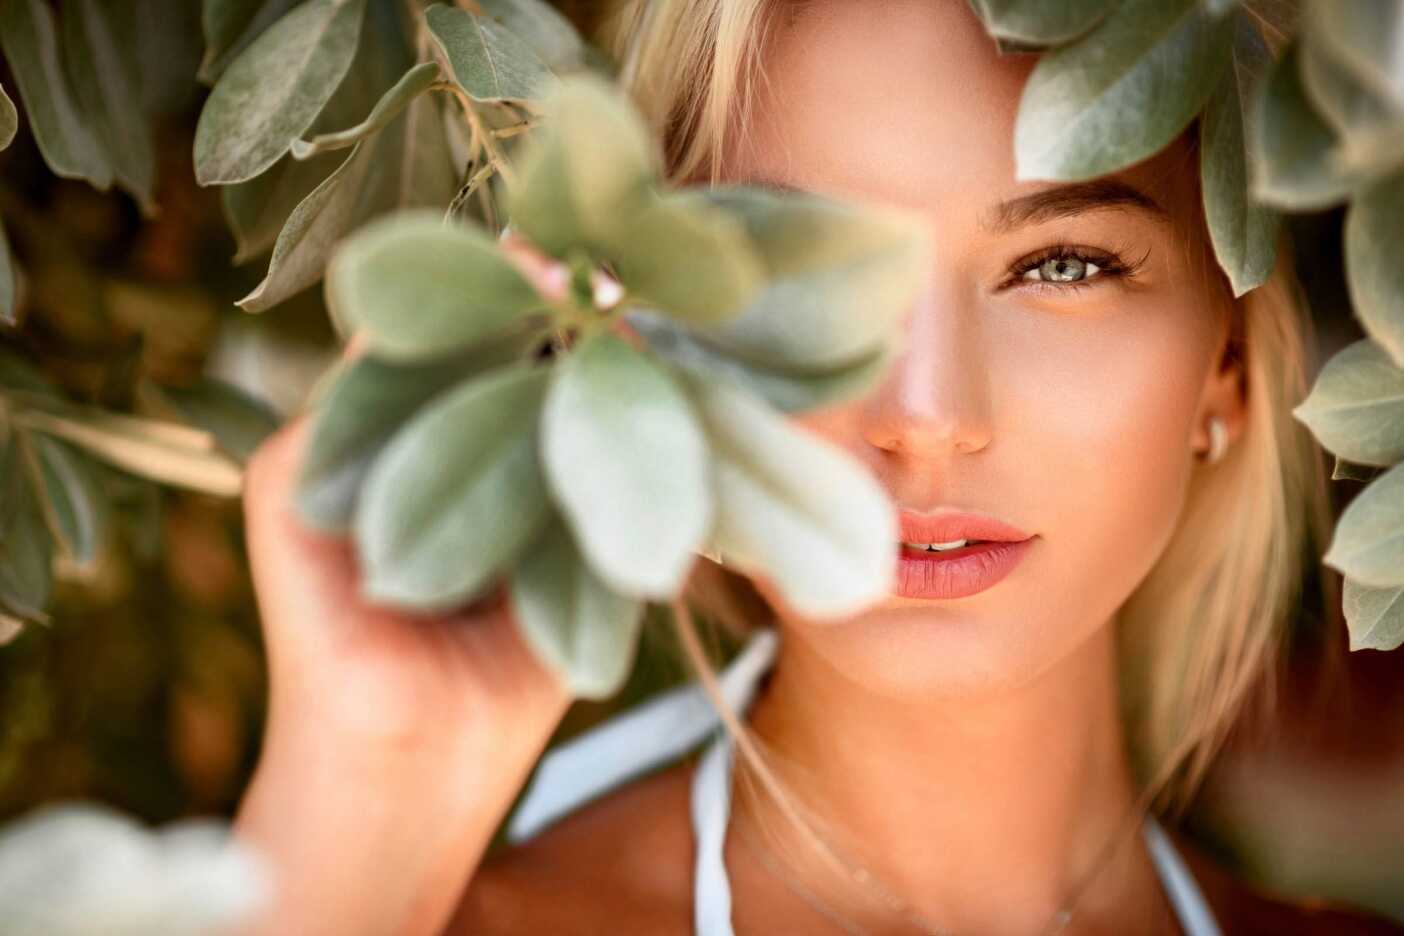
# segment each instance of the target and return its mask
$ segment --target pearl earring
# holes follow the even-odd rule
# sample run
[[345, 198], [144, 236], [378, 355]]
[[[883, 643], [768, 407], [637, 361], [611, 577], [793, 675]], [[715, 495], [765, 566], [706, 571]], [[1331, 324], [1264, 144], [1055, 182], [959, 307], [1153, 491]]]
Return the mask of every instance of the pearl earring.
[[1208, 429], [1210, 440], [1209, 448], [1205, 456], [1207, 463], [1214, 464], [1220, 461], [1226, 452], [1229, 444], [1227, 428], [1222, 418], [1216, 415], [1209, 418]]

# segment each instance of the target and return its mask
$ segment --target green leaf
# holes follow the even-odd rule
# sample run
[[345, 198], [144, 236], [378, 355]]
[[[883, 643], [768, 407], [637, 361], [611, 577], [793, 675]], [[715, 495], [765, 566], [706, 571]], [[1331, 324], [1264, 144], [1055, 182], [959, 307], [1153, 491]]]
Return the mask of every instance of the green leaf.
[[432, 36], [442, 53], [455, 83], [475, 101], [533, 100], [549, 90], [555, 78], [529, 44], [488, 17], [479, 16], [457, 7], [436, 4], [426, 9], [425, 18]]
[[1288, 48], [1272, 67], [1255, 96], [1249, 130], [1253, 140], [1248, 150], [1254, 161], [1252, 177], [1253, 195], [1256, 199], [1288, 210], [1307, 211], [1327, 208], [1343, 200], [1350, 192], [1352, 185], [1339, 160], [1336, 139], [1331, 129], [1313, 109], [1301, 81], [1297, 46]]
[[13, 102], [2, 86], [0, 86], [0, 150], [5, 149], [12, 143], [18, 127], [18, 114]]
[[1293, 414], [1308, 427], [1326, 449], [1352, 463], [1376, 466], [1388, 466], [1404, 460], [1404, 370], [1395, 364], [1378, 344], [1367, 339], [1355, 342], [1331, 358], [1322, 369], [1307, 399], [1293, 410]]
[[881, 485], [861, 462], [791, 422], [750, 395], [729, 384], [688, 380], [705, 426], [712, 453], [712, 477], [716, 500], [716, 519], [709, 547], [719, 552], [727, 564], [770, 579], [790, 606], [802, 614], [819, 617], [852, 613], [886, 597], [893, 588], [899, 538], [895, 513]]
[[52, 12], [45, 0], [8, 0], [0, 4], [0, 46], [14, 75], [36, 143], [50, 169], [60, 177], [86, 180], [98, 189], [107, 190], [113, 179], [113, 168], [97, 137], [89, 128], [87, 119], [71, 92], [63, 66]]
[[1404, 585], [1404, 463], [1386, 472], [1359, 493], [1341, 514], [1330, 546], [1323, 558], [1324, 562], [1364, 585], [1387, 587]]
[[361, 485], [375, 457], [410, 417], [441, 393], [467, 379], [522, 357], [540, 332], [532, 330], [435, 359], [409, 364], [389, 361], [367, 354], [342, 362], [317, 384], [311, 435], [295, 495], [301, 514], [310, 524], [327, 531], [340, 531], [350, 526]]
[[974, 4], [990, 35], [1006, 41], [1033, 46], [1048, 46], [1064, 44], [1086, 33], [1111, 12], [1120, 0], [1064, 0], [1052, 4], [1044, 0], [975, 0]]
[[1347, 216], [1345, 228], [1346, 275], [1353, 307], [1366, 332], [1383, 346], [1397, 365], [1404, 367], [1404, 264], [1401, 260], [1400, 244], [1404, 237], [1404, 169], [1357, 192]]
[[295, 139], [290, 147], [293, 157], [299, 160], [306, 160], [317, 154], [352, 146], [388, 124], [403, 111], [417, 97], [428, 90], [438, 78], [439, 68], [436, 63], [424, 62], [407, 71], [397, 83], [381, 97], [365, 120], [354, 126], [337, 132], [320, 134], [310, 140]]
[[251, 43], [296, 4], [300, 0], [202, 0], [202, 26], [205, 39], [205, 49], [198, 73], [199, 80], [212, 85], [229, 64]]
[[197, 180], [201, 185], [239, 183], [260, 174], [287, 152], [293, 140], [305, 133], [346, 75], [357, 47], [367, 0], [306, 0], [277, 21], [245, 50], [221, 76], [206, 102], [196, 128], [195, 161]]
[[3, 223], [0, 223], [0, 324], [13, 328], [18, 326], [17, 289], [16, 269]]
[[1308, 35], [1302, 45], [1298, 57], [1301, 79], [1308, 98], [1316, 110], [1333, 128], [1339, 139], [1337, 156], [1345, 171], [1362, 176], [1383, 174], [1404, 163], [1404, 111], [1361, 83], [1351, 69], [1331, 56], [1322, 42]]
[[1363, 585], [1346, 577], [1343, 590], [1343, 608], [1348, 625], [1350, 650], [1371, 649], [1385, 651], [1396, 649], [1404, 642], [1404, 587], [1375, 588]]
[[611, 588], [635, 596], [663, 598], [677, 594], [691, 566], [692, 555], [705, 538], [712, 515], [705, 440], [688, 398], [666, 370], [608, 331], [591, 334], [560, 365], [546, 399], [542, 419], [542, 459], [551, 492], [592, 568]]
[[1362, 482], [1370, 482], [1384, 472], [1381, 467], [1355, 464], [1336, 456], [1331, 477], [1331, 481], [1348, 480]]
[[477, 0], [484, 12], [501, 23], [508, 31], [528, 43], [547, 67], [560, 74], [586, 67], [586, 44], [569, 19], [545, 0]]
[[750, 362], [800, 373], [825, 374], [864, 361], [895, 339], [897, 328], [916, 299], [932, 249], [929, 231], [919, 218], [896, 210], [848, 203], [805, 193], [779, 195], [763, 189], [741, 186], [709, 189], [702, 196], [741, 220], [764, 265], [765, 285], [748, 306], [730, 320], [696, 329], [709, 341]]
[[797, 372], [740, 358], [670, 318], [640, 309], [626, 313], [627, 322], [647, 341], [650, 351], [670, 364], [704, 380], [724, 380], [739, 384], [782, 411], [796, 412], [833, 404], [862, 396], [875, 387], [890, 364], [893, 356], [890, 348], [881, 348], [849, 365], [830, 371]]
[[63, 27], [64, 57], [75, 98], [85, 103], [87, 123], [106, 151], [116, 182], [135, 197], [143, 213], [149, 217], [155, 213], [154, 191], [156, 179], [156, 160], [152, 130], [142, 106], [140, 81], [129, 52], [118, 45], [117, 35], [108, 5], [97, 0], [72, 0], [64, 5]]
[[574, 696], [591, 699], [607, 698], [620, 688], [632, 668], [645, 602], [615, 592], [595, 575], [578, 551], [565, 525], [557, 517], [527, 550], [510, 583], [511, 600], [518, 625], [529, 646], [544, 663], [558, 673]]
[[10, 431], [0, 442], [0, 607], [19, 617], [44, 620], [52, 585], [52, 540], [27, 480], [18, 434]]
[[1392, 101], [1398, 109], [1404, 110], [1404, 44], [1404, 6], [1390, 0], [1331, 0], [1331, 2], [1311, 4], [1307, 9], [1307, 25], [1334, 57], [1350, 66], [1368, 88]]
[[1040, 59], [1023, 91], [1014, 127], [1018, 179], [1082, 180], [1110, 173], [1154, 155], [1185, 129], [1202, 108], [1227, 65], [1233, 34], [1231, 21], [1214, 17], [1195, 0], [1124, 0], [1095, 30], [1070, 45], [1056, 49]]
[[279, 234], [294, 210], [346, 160], [344, 155], [334, 152], [312, 158], [305, 162], [285, 156], [263, 173], [248, 181], [221, 187], [220, 194], [226, 219], [235, 238], [237, 251], [232, 261], [237, 264], [245, 262], [273, 247]]
[[38, 434], [31, 434], [34, 449], [42, 470], [42, 485], [36, 485], [36, 494], [41, 494], [49, 504], [57, 523], [57, 529], [51, 531], [56, 541], [73, 562], [83, 568], [92, 568], [108, 540], [111, 530], [111, 511], [107, 498], [101, 489], [97, 473], [88, 459], [63, 442]]
[[264, 439], [278, 427], [280, 421], [277, 413], [267, 402], [249, 394], [237, 386], [212, 377], [206, 377], [187, 387], [171, 386], [164, 388], [165, 394], [175, 406], [185, 420], [212, 433], [222, 450], [241, 460], [246, 460]]
[[506, 206], [513, 227], [526, 235], [541, 250], [559, 259], [573, 247], [609, 241], [629, 230], [620, 216], [632, 214], [648, 195], [661, 167], [661, 154], [627, 99], [603, 79], [588, 73], [562, 78], [555, 92], [541, 101], [542, 124], [523, 140], [517, 162], [519, 184], [507, 192]]
[[493, 236], [474, 225], [446, 225], [432, 214], [415, 213], [390, 217], [364, 229], [345, 244], [330, 266], [327, 284], [328, 301], [344, 334], [364, 328], [372, 348], [381, 356], [394, 359], [426, 357], [482, 340], [533, 312], [547, 310], [544, 301], [511, 261]]
[[474, 598], [520, 555], [549, 517], [550, 509], [538, 461], [536, 438], [548, 368], [512, 366], [472, 379], [423, 410], [392, 439], [366, 476], [354, 524], [364, 572], [363, 587], [369, 598], [431, 610], [441, 610]]
[[1254, 87], [1273, 60], [1254, 26], [1245, 18], [1238, 18], [1231, 66], [1210, 98], [1202, 119], [1201, 165], [1203, 198], [1207, 223], [1217, 259], [1228, 276], [1236, 297], [1264, 283], [1274, 267], [1280, 218], [1275, 211], [1249, 198], [1249, 158], [1245, 137], [1246, 110]]

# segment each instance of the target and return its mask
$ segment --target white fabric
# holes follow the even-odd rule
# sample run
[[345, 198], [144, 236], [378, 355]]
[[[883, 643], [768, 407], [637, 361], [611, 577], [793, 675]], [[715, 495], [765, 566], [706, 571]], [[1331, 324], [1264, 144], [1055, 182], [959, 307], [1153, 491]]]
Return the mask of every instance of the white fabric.
[[[550, 823], [629, 778], [677, 757], [712, 735], [692, 779], [690, 811], [696, 842], [694, 922], [697, 936], [732, 936], [731, 895], [724, 860], [724, 847], [731, 800], [732, 741], [699, 684], [692, 684], [663, 694], [584, 733], [547, 753], [508, 825], [507, 837], [513, 842], [528, 838]], [[1221, 931], [1189, 869], [1158, 821], [1148, 814], [1141, 828], [1151, 857], [1186, 936], [1221, 936]], [[748, 709], [761, 678], [773, 662], [779, 638], [772, 629], [761, 630], [718, 676], [724, 698], [738, 713]]]

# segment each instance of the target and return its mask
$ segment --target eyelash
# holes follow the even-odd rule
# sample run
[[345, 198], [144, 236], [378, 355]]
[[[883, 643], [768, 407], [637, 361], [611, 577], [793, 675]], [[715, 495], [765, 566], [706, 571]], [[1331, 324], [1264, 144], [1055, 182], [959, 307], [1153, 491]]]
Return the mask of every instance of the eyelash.
[[[1105, 280], [1133, 278], [1145, 263], [1148, 254], [1135, 261], [1128, 261], [1120, 254], [1104, 250], [1064, 244], [1058, 244], [1024, 257], [1014, 263], [1009, 270], [1009, 277], [1002, 287], [1063, 290], [1090, 288]], [[1023, 279], [1025, 274], [1051, 260], [1064, 260], [1073, 259], [1097, 265], [1098, 273], [1084, 279], [1070, 282], [1061, 282], [1030, 280]]]

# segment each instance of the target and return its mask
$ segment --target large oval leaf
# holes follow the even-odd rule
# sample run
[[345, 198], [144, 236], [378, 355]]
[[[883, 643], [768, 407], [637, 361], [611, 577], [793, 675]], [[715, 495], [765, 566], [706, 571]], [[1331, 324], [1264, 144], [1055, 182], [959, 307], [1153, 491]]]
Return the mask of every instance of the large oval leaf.
[[1388, 470], [1357, 495], [1341, 514], [1330, 546], [1323, 558], [1324, 562], [1362, 584], [1377, 587], [1404, 586], [1404, 463]]
[[688, 398], [669, 373], [610, 332], [599, 331], [585, 339], [561, 365], [548, 394], [542, 418], [542, 456], [550, 488], [587, 560], [606, 583], [625, 594], [663, 599], [674, 595], [680, 588], [712, 519], [712, 500], [707, 475], [706, 443]]
[[198, 78], [211, 85], [232, 61], [253, 41], [300, 0], [203, 0], [201, 22], [205, 43], [205, 50], [199, 67]]
[[41, 467], [42, 491], [37, 491], [47, 502], [56, 526], [54, 537], [70, 561], [83, 570], [91, 570], [106, 544], [111, 526], [111, 512], [108, 500], [101, 490], [97, 474], [88, 459], [64, 443], [40, 434], [34, 434], [30, 436]]
[[592, 699], [605, 698], [617, 691], [628, 675], [633, 662], [645, 603], [640, 599], [619, 594], [602, 582], [581, 556], [566, 526], [559, 519], [549, 525], [526, 551], [511, 581], [510, 593], [517, 623], [530, 646], [542, 661], [559, 674], [575, 696]]
[[345, 243], [328, 268], [327, 296], [344, 334], [361, 328], [378, 355], [393, 359], [428, 357], [487, 338], [535, 310], [546, 310], [546, 303], [508, 258], [494, 237], [474, 225], [448, 225], [429, 213], [401, 214], [366, 227]]
[[1400, 244], [1404, 239], [1404, 169], [1357, 192], [1347, 216], [1345, 232], [1346, 273], [1353, 307], [1366, 332], [1386, 350], [1397, 365], [1404, 367], [1404, 264], [1401, 260]]
[[1333, 128], [1338, 137], [1338, 156], [1344, 167], [1357, 174], [1382, 174], [1404, 163], [1404, 106], [1398, 106], [1361, 82], [1350, 67], [1329, 54], [1324, 43], [1308, 35], [1301, 46], [1298, 58], [1304, 88], [1315, 109]]
[[1338, 352], [1322, 369], [1307, 399], [1292, 411], [1307, 426], [1326, 449], [1349, 462], [1366, 465], [1388, 466], [1404, 460], [1404, 370], [1395, 364], [1377, 343], [1363, 339]]
[[224, 71], [204, 106], [197, 125], [194, 154], [197, 180], [201, 185], [237, 183], [252, 178], [276, 162], [310, 126], [345, 76], [355, 53], [367, 0], [308, 0], [284, 15], [255, 41]]
[[1153, 155], [1174, 139], [1200, 111], [1227, 65], [1233, 33], [1232, 23], [1209, 12], [1196, 0], [1125, 0], [1095, 30], [1075, 42], [1046, 54], [1032, 72], [1021, 98], [1015, 125], [1015, 148], [1018, 179], [1082, 180], [1110, 173]]
[[84, 179], [101, 190], [109, 187], [113, 178], [112, 165], [71, 90], [62, 62], [52, 11], [44, 0], [7, 0], [0, 4], [0, 44], [14, 77], [37, 145], [50, 169], [59, 177]]
[[1245, 17], [1237, 21], [1232, 63], [1211, 96], [1202, 119], [1201, 142], [1202, 190], [1206, 219], [1216, 257], [1229, 278], [1235, 297], [1263, 284], [1274, 267], [1280, 218], [1277, 212], [1249, 197], [1249, 157], [1245, 135], [1246, 113], [1254, 89], [1273, 59], [1254, 26]]
[[485, 13], [497, 20], [509, 31], [529, 44], [544, 63], [554, 72], [563, 73], [583, 68], [586, 64], [586, 44], [569, 19], [545, 0], [477, 0]]
[[1254, 197], [1266, 203], [1290, 210], [1316, 210], [1336, 204], [1347, 196], [1352, 183], [1343, 170], [1337, 152], [1337, 141], [1331, 129], [1314, 110], [1301, 83], [1296, 45], [1288, 48], [1272, 67], [1255, 97], [1249, 131], [1254, 139], [1248, 150], [1253, 159], [1252, 187]]
[[1061, 45], [1084, 34], [1108, 14], [1120, 0], [1063, 0], [1053, 3], [1042, 0], [974, 0], [974, 5], [991, 36], [1017, 43], [1034, 46]]
[[1404, 110], [1404, 6], [1394, 0], [1331, 0], [1331, 3], [1314, 3], [1307, 6], [1307, 25], [1333, 55], [1353, 69], [1361, 81], [1377, 93], [1389, 98], [1399, 109]]
[[477, 597], [528, 545], [549, 516], [549, 506], [537, 456], [537, 425], [548, 369], [510, 365], [469, 381], [423, 410], [393, 437], [366, 476], [353, 525], [362, 563], [364, 592], [372, 599], [426, 610], [444, 610]]
[[1343, 609], [1348, 625], [1350, 650], [1371, 649], [1386, 651], [1395, 649], [1404, 644], [1404, 587], [1373, 588], [1346, 578], [1343, 589]]
[[296, 503], [303, 517], [313, 526], [336, 532], [350, 526], [361, 484], [375, 457], [413, 414], [449, 388], [482, 372], [518, 359], [533, 340], [531, 332], [430, 360], [412, 363], [388, 362], [369, 353], [339, 364], [314, 387], [312, 430], [296, 488]]
[[534, 100], [548, 90], [555, 77], [529, 44], [493, 20], [455, 7], [435, 3], [424, 14], [430, 33], [442, 52], [455, 83], [475, 101]]
[[688, 379], [710, 442], [717, 511], [710, 547], [720, 552], [726, 564], [769, 577], [791, 607], [808, 616], [824, 617], [851, 614], [888, 596], [894, 584], [899, 536], [895, 512], [878, 480], [859, 461], [775, 413], [759, 400], [730, 385]]

